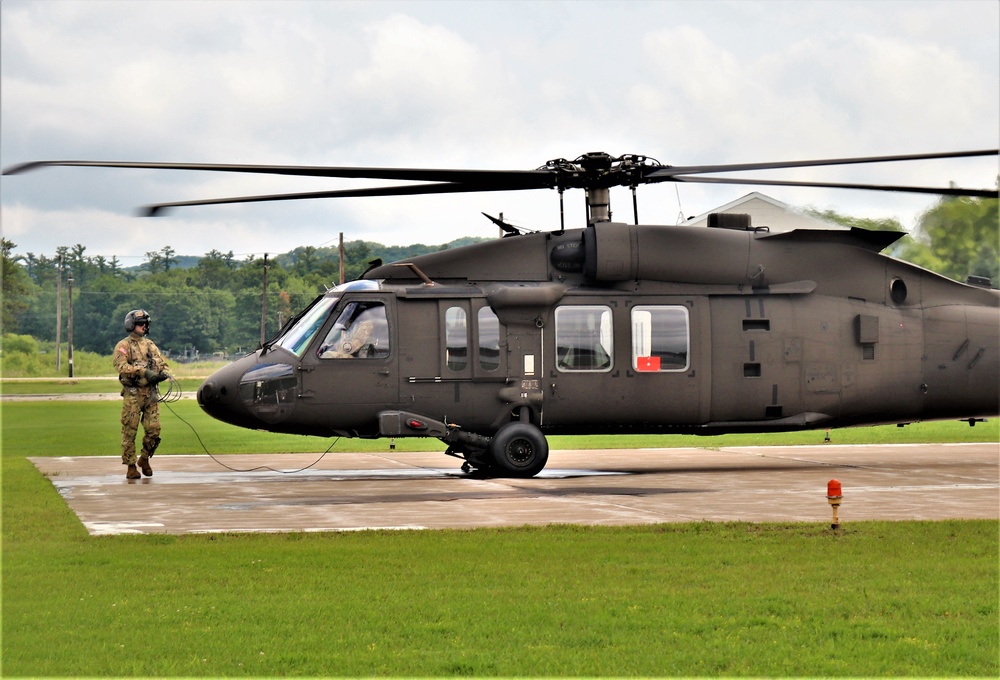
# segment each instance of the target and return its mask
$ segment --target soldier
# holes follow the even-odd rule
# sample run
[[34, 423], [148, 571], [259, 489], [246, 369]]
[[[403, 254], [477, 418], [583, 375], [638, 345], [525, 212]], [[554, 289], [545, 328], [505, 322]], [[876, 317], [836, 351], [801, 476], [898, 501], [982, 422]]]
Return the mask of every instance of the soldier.
[[[122, 431], [122, 464], [128, 466], [126, 478], [131, 480], [141, 478], [137, 465], [145, 476], [153, 476], [150, 460], [160, 442], [159, 397], [156, 385], [169, 377], [166, 363], [154, 342], [146, 337], [149, 331], [150, 315], [144, 310], [132, 310], [125, 316], [124, 330], [130, 334], [115, 346], [113, 362], [123, 387], [121, 394], [124, 398], [121, 417]], [[144, 431], [141, 453], [137, 460], [135, 439], [141, 421]]]

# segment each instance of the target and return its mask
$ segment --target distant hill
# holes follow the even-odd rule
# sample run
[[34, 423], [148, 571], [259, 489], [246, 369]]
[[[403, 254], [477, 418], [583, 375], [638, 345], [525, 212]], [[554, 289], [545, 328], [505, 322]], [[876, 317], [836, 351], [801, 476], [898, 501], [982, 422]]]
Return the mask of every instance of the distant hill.
[[[195, 267], [203, 256], [175, 256], [171, 258], [176, 261], [171, 267], [176, 267], [182, 269], [186, 269]], [[134, 274], [138, 274], [145, 271], [145, 263], [127, 267], [121, 267], [121, 270], [127, 272]]]
[[[349, 255], [349, 259], [357, 260], [359, 257], [368, 261], [378, 259], [388, 262], [410, 259], [422, 255], [489, 240], [481, 237], [464, 237], [444, 244], [436, 245], [415, 244], [404, 246], [388, 246], [376, 242], [357, 240], [343, 243], [345, 250]], [[299, 247], [288, 253], [274, 256], [274, 261], [284, 267], [291, 268], [306, 252], [309, 247]], [[313, 248], [311, 255], [313, 259], [320, 261], [336, 260], [339, 258], [338, 247]]]
[[[380, 243], [360, 240], [345, 242], [345, 250], [356, 251], [367, 249], [367, 258], [371, 260], [379, 258], [386, 262], [408, 259], [422, 255], [489, 240], [488, 238], [474, 237], [464, 237], [444, 244], [436, 245], [415, 244], [404, 246], [387, 246]], [[275, 263], [288, 268], [296, 263], [307, 247], [301, 246], [286, 253], [273, 255], [272, 259]], [[204, 256], [178, 255], [172, 258], [177, 261], [171, 266], [183, 269], [194, 268]], [[313, 257], [320, 261], [338, 259], [338, 247], [315, 248]], [[137, 273], [144, 271], [144, 264], [121, 268], [126, 272]]]

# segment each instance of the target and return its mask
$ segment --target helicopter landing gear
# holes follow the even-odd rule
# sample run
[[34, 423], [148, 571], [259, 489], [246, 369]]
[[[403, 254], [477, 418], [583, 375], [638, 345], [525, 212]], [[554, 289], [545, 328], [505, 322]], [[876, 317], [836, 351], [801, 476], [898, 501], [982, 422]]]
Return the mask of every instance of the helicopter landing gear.
[[473, 477], [482, 478], [497, 476], [487, 452], [488, 438], [482, 437], [482, 445], [474, 446], [458, 443], [451, 444], [445, 452], [446, 455], [462, 459], [461, 471]]
[[535, 476], [544, 468], [548, 457], [548, 444], [544, 435], [537, 426], [524, 422], [512, 422], [502, 426], [490, 442], [489, 449], [496, 472], [503, 476], [527, 478]]
[[461, 465], [461, 471], [473, 478], [480, 479], [486, 479], [499, 476], [495, 468], [489, 465], [476, 462], [467, 461]]
[[483, 477], [506, 477], [527, 478], [535, 476], [544, 468], [548, 458], [548, 443], [543, 433], [537, 426], [525, 421], [514, 421], [503, 425], [492, 438], [454, 430], [441, 440], [449, 443], [446, 455], [463, 459], [461, 470], [470, 476]]

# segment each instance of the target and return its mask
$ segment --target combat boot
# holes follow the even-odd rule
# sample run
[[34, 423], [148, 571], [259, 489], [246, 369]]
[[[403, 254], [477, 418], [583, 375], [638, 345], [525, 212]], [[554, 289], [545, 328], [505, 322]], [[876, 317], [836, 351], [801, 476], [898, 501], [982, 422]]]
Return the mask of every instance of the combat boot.
[[141, 478], [141, 475], [135, 464], [133, 464], [128, 466], [126, 477], [128, 479], [137, 479]]
[[146, 456], [140, 456], [138, 459], [138, 465], [142, 472], [142, 474], [148, 477], [153, 475], [153, 471], [150, 465], [149, 458]]

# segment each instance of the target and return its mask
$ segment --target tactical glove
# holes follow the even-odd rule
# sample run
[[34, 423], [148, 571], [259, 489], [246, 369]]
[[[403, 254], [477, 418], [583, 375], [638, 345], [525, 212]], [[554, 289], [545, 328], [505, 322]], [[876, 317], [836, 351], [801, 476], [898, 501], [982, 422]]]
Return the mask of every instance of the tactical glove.
[[158, 374], [158, 382], [163, 381], [164, 381], [170, 378], [170, 377], [169, 373], [165, 370], [161, 370]]
[[145, 369], [143, 375], [146, 380], [149, 384], [156, 384], [162, 380], [159, 373], [150, 369]]

